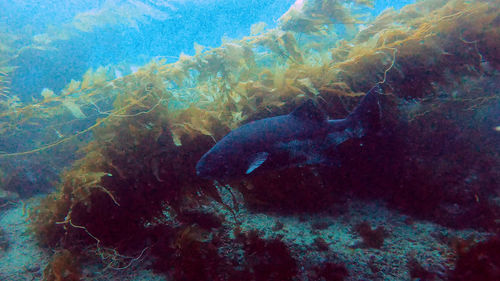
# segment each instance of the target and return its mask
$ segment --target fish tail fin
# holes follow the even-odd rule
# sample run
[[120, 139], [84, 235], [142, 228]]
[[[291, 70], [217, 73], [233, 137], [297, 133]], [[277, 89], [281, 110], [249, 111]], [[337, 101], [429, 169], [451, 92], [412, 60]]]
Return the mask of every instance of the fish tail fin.
[[357, 137], [362, 137], [368, 134], [376, 133], [380, 129], [381, 125], [380, 121], [381, 117], [381, 110], [379, 97], [383, 92], [382, 88], [377, 84], [366, 94], [358, 105], [351, 114], [348, 115], [346, 119], [351, 125], [354, 132]]

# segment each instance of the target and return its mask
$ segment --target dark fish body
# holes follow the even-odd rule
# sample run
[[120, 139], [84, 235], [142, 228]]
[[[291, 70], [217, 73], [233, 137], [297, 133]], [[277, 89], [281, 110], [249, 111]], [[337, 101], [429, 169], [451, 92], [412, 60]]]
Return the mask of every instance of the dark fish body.
[[196, 166], [196, 172], [202, 178], [222, 180], [242, 177], [255, 171], [261, 171], [281, 169], [289, 167], [309, 165], [338, 165], [339, 161], [335, 154], [335, 148], [343, 142], [351, 138], [361, 138], [367, 134], [378, 130], [380, 119], [379, 94], [381, 90], [378, 86], [368, 92], [354, 111], [346, 119], [328, 120], [322, 111], [317, 108], [311, 99], [289, 114], [278, 116], [250, 122], [232, 131], [221, 140], [200, 159]]

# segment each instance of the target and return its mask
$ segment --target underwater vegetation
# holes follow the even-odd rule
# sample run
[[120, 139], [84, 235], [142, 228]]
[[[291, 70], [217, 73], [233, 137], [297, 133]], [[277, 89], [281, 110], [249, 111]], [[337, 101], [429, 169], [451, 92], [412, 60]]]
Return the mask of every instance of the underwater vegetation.
[[459, 253], [459, 257], [457, 261], [456, 267], [452, 273], [450, 280], [494, 280], [500, 278], [500, 241], [498, 235], [486, 241], [475, 244], [465, 251]]
[[314, 268], [308, 276], [309, 280], [323, 280], [340, 281], [344, 280], [345, 277], [349, 275], [347, 270], [344, 266], [329, 262], [323, 264]]
[[75, 255], [68, 250], [63, 250], [54, 254], [51, 261], [44, 271], [44, 280], [56, 281], [63, 280], [74, 281], [81, 280], [82, 275], [80, 266], [77, 260], [75, 260]]
[[366, 222], [359, 223], [361, 224], [356, 225], [354, 230], [361, 236], [363, 241], [361, 246], [375, 248], [381, 248], [384, 242], [384, 239], [389, 235], [384, 228], [380, 226], [374, 229], [370, 225], [370, 224]]
[[[127, 270], [146, 257], [152, 259], [152, 269], [176, 280], [300, 280], [301, 262], [282, 240], [253, 231], [242, 231], [238, 221], [239, 203], [256, 212], [291, 214], [320, 212], [331, 206], [339, 206], [350, 197], [385, 200], [391, 207], [409, 215], [456, 228], [474, 228], [499, 233], [499, 134], [493, 129], [498, 126], [500, 49], [499, 1], [428, 0], [409, 5], [398, 11], [389, 9], [368, 23], [349, 1], [304, 1], [303, 7], [295, 7], [282, 17], [279, 27], [237, 40], [224, 42], [220, 47], [206, 50], [199, 46], [194, 56], [182, 55], [176, 63], [153, 61], [132, 74], [114, 79], [112, 66], [88, 71], [80, 81], [73, 81], [59, 94], [48, 89], [42, 92], [43, 99], [24, 104], [11, 97], [0, 100], [1, 161], [56, 153], [66, 164], [77, 152], [78, 160], [62, 172], [56, 190], [44, 198], [39, 206], [30, 211], [31, 227], [42, 247], [54, 250], [53, 260], [44, 271], [45, 280], [80, 280], [81, 264], [89, 260], [101, 260], [104, 270]], [[359, 102], [365, 93], [378, 83], [386, 93], [380, 98], [382, 130], [379, 135], [345, 142], [338, 149], [341, 165], [336, 169], [320, 167], [298, 167], [256, 175], [223, 186], [196, 176], [195, 165], [202, 155], [231, 130], [250, 121], [288, 113], [308, 99], [314, 100], [332, 119], [345, 117]], [[310, 280], [342, 280], [350, 274], [342, 264], [327, 262], [306, 269]], [[467, 276], [471, 280], [482, 274], [462, 268], [487, 250], [480, 242], [466, 253], [458, 253], [456, 269], [450, 276]], [[386, 230], [361, 223], [355, 230], [369, 248], [382, 248]], [[352, 38], [336, 38], [336, 27], [344, 23]], [[23, 145], [14, 145], [19, 138], [31, 140]], [[237, 202], [236, 192], [243, 194], [243, 202]], [[315, 244], [324, 249], [329, 247], [319, 240]], [[223, 199], [222, 193], [230, 194], [230, 200]], [[487, 279], [499, 272], [489, 271]]]

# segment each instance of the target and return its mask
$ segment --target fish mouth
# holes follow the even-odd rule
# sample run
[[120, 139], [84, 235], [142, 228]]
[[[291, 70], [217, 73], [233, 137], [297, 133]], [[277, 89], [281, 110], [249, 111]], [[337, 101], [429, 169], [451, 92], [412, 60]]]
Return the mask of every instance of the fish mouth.
[[203, 174], [200, 168], [201, 164], [200, 166], [200, 162], [198, 162], [195, 168], [196, 175], [199, 177], [203, 177]]
[[208, 175], [197, 169], [196, 171], [196, 175], [201, 178], [206, 179], [208, 179]]
[[203, 167], [207, 166], [206, 165], [204, 158], [203, 156], [198, 162], [196, 165], [195, 169], [196, 171], [196, 175], [201, 178], [205, 179], [209, 179], [209, 171]]
[[201, 163], [199, 161], [198, 164], [196, 167], [196, 176], [202, 179], [209, 180], [215, 180], [220, 178], [210, 169], [210, 168], [203, 164], [199, 164]]
[[208, 174], [197, 170], [196, 173], [196, 174], [199, 178], [207, 180], [211, 180], [215, 179], [215, 178]]

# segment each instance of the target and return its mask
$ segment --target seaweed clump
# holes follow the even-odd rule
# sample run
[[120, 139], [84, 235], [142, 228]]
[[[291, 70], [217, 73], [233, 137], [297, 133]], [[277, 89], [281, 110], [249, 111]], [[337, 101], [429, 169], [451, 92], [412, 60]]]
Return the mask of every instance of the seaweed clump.
[[[152, 253], [156, 258], [153, 264], [153, 268], [156, 272], [169, 274], [176, 280], [227, 280], [228, 276], [234, 275], [235, 271], [232, 267], [230, 261], [219, 254], [218, 249], [222, 240], [217, 236], [209, 240], [209, 231], [194, 227], [186, 227], [179, 229], [170, 229], [166, 231], [159, 232], [155, 240], [157, 245], [153, 248]], [[171, 235], [167, 234], [173, 231], [177, 234]]]
[[349, 274], [345, 266], [340, 264], [338, 264], [331, 262], [327, 262], [321, 265], [313, 267], [310, 271], [308, 275], [309, 280], [316, 281], [343, 281]]
[[383, 245], [384, 241], [388, 234], [383, 226], [379, 226], [373, 230], [368, 222], [364, 221], [354, 227], [354, 230], [361, 236], [363, 240], [362, 245], [363, 246], [371, 248], [380, 249]]
[[500, 279], [500, 237], [497, 236], [485, 241], [477, 243], [464, 253], [460, 253], [454, 270], [451, 272], [450, 280], [457, 281], [461, 280], [480, 281], [491, 281]]
[[63, 250], [54, 254], [49, 264], [44, 271], [43, 280], [52, 281], [78, 281], [83, 277], [79, 262], [76, 255], [67, 250]]
[[412, 257], [408, 262], [407, 265], [409, 272], [409, 274], [412, 279], [412, 280], [417, 278], [420, 280], [436, 280], [436, 274], [432, 273], [427, 270], [420, 264], [416, 258]]
[[[97, 256], [107, 267], [119, 269], [129, 267], [146, 252], [150, 253], [158, 259], [154, 268], [167, 271], [172, 270], [171, 266], [162, 267], [161, 257], [168, 258], [170, 264], [176, 264], [173, 274], [186, 280], [197, 280], [213, 270], [204, 271], [198, 275], [192, 269], [215, 262], [218, 255], [216, 248], [204, 238], [211, 228], [221, 228], [221, 221], [216, 215], [204, 213], [201, 209], [202, 203], [211, 202], [206, 194], [215, 187], [195, 177], [191, 164], [197, 160], [205, 149], [209, 147], [211, 139], [200, 134], [191, 134], [193, 140], [181, 135], [182, 147], [177, 148], [172, 138], [168, 120], [164, 115], [159, 113], [139, 115], [130, 120], [126, 117], [118, 118], [104, 127], [95, 130], [95, 140], [86, 147], [86, 156], [74, 164], [73, 169], [64, 174], [58, 192], [45, 199], [40, 207], [32, 213], [33, 228], [42, 244], [58, 249], [68, 255], [68, 250], [75, 251], [82, 250], [90, 245]], [[130, 116], [141, 111], [137, 108], [130, 108]], [[205, 189], [198, 188], [207, 185]]]
[[245, 238], [243, 250], [245, 250], [246, 262], [249, 271], [253, 277], [247, 280], [255, 280], [259, 281], [270, 280], [294, 280], [298, 272], [298, 268], [296, 260], [292, 256], [287, 246], [283, 242], [278, 239], [265, 240], [259, 237], [256, 232], [250, 232]]

